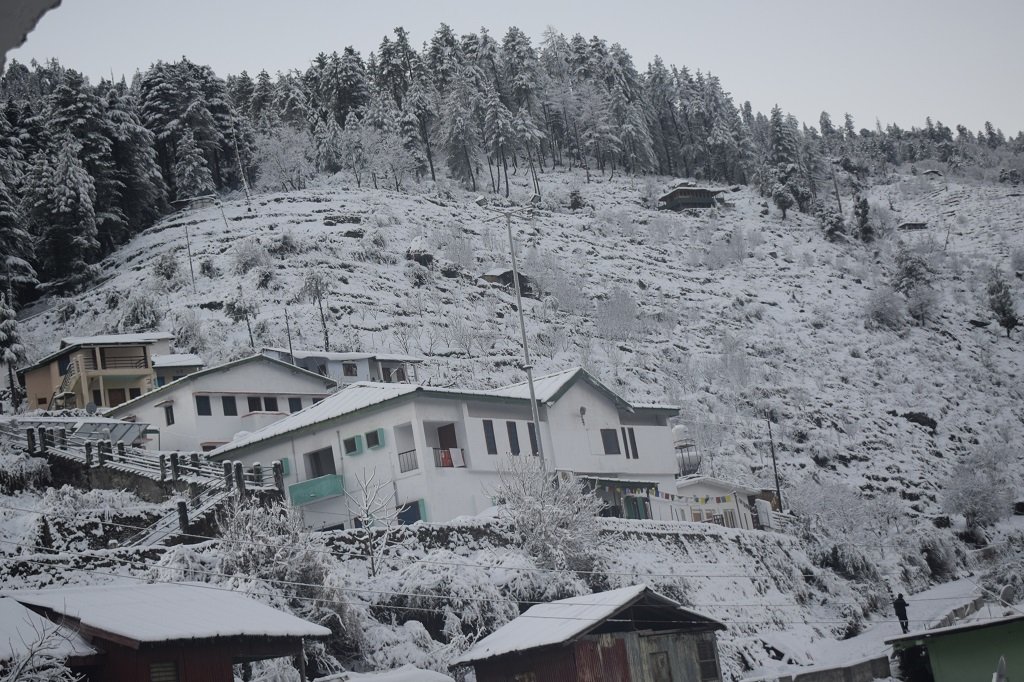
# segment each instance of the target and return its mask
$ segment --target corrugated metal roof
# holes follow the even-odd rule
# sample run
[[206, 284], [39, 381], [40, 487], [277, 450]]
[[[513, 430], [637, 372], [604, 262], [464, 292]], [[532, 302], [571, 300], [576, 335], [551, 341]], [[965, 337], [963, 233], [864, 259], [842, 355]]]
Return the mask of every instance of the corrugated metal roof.
[[154, 368], [196, 366], [203, 366], [205, 363], [199, 355], [188, 353], [181, 353], [175, 354], [152, 355], [152, 362]]

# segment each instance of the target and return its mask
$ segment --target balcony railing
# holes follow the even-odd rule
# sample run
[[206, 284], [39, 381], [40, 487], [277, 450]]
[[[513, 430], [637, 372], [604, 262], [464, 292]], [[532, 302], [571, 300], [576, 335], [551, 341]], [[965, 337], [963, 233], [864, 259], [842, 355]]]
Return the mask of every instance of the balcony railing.
[[129, 369], [144, 368], [148, 367], [145, 355], [140, 356], [107, 357], [102, 361], [103, 369]]
[[340, 496], [345, 493], [342, 475], [329, 474], [288, 486], [289, 498], [293, 506], [297, 507], [330, 498]]
[[464, 468], [466, 467], [463, 449], [458, 448], [433, 448], [435, 467], [442, 468]]
[[404, 473], [418, 469], [418, 461], [415, 449], [410, 450], [398, 453], [399, 468], [401, 473]]

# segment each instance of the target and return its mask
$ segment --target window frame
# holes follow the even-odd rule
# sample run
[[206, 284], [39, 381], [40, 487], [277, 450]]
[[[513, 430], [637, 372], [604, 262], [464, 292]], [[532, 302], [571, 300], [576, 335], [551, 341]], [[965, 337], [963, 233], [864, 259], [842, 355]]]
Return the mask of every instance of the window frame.
[[498, 455], [498, 450], [494, 428], [493, 420], [485, 419], [481, 421], [484, 434], [485, 444], [486, 451], [488, 455]]
[[358, 367], [356, 363], [352, 362], [342, 362], [342, 375], [345, 377], [358, 377]]
[[264, 411], [269, 412], [279, 412], [279, 404], [277, 396], [263, 396], [263, 401]]
[[[612, 428], [608, 429], [604, 428], [599, 430], [600, 431], [604, 455], [622, 455], [621, 443], [619, 441], [618, 429]], [[610, 451], [610, 443], [609, 438], [614, 438], [614, 451]]]
[[212, 416], [212, 402], [209, 395], [194, 395], [197, 416]]
[[294, 413], [303, 410], [302, 397], [287, 397], [289, 413]]
[[[342, 439], [343, 454], [351, 456], [359, 454], [364, 451], [363, 444], [363, 437], [359, 434], [358, 434]], [[350, 442], [353, 444], [352, 448], [348, 447]]]
[[518, 431], [518, 426], [516, 421], [506, 421], [506, 429], [509, 442], [509, 450], [511, 455], [517, 456], [521, 454], [521, 449]]
[[[306, 481], [328, 475], [337, 475], [337, 465], [333, 453], [333, 447], [329, 445], [328, 446], [304, 453], [303, 458], [306, 465]], [[329, 462], [331, 466], [327, 467], [322, 466], [325, 462]]]
[[537, 433], [534, 423], [533, 421], [527, 422], [528, 437], [530, 442], [531, 450], [531, 454], [536, 455], [539, 453], [539, 449]]
[[248, 412], [258, 412], [262, 411], [262, 398], [259, 396], [247, 396], [247, 404]]
[[238, 416], [238, 409], [236, 397], [234, 396], [223, 395], [221, 398], [222, 412], [224, 416]]
[[175, 424], [175, 419], [174, 414], [173, 405], [169, 404], [163, 406], [164, 410], [164, 418], [166, 426], [171, 426]]

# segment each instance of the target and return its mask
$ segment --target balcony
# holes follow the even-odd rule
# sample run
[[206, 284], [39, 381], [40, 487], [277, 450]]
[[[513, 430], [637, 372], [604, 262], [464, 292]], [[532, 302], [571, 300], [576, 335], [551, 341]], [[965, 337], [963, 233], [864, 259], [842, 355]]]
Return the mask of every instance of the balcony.
[[418, 461], [416, 451], [417, 450], [414, 449], [398, 453], [399, 469], [401, 474], [418, 469]]
[[440, 468], [466, 468], [464, 453], [462, 449], [458, 448], [433, 448], [435, 467]]
[[102, 360], [102, 369], [106, 370], [117, 369], [143, 369], [148, 367], [147, 361], [145, 355], [137, 356], [119, 356], [107, 357]]
[[329, 474], [288, 486], [289, 498], [293, 506], [297, 507], [327, 499], [344, 495], [345, 492], [342, 475]]

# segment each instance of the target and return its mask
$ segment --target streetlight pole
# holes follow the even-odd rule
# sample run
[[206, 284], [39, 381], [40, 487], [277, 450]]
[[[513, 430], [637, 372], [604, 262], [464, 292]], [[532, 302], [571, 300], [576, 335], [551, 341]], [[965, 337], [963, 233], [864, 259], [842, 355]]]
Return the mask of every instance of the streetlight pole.
[[540, 427], [539, 410], [535, 390], [532, 371], [532, 363], [530, 357], [524, 316], [516, 251], [511, 224], [511, 219], [514, 211], [486, 207], [485, 202], [482, 197], [477, 200], [477, 204], [489, 210], [499, 213], [505, 217], [513, 276], [513, 283], [520, 326], [524, 359], [524, 367], [527, 377], [533, 427], [536, 439], [537, 455], [540, 459], [542, 470], [546, 470], [546, 463], [543, 450], [542, 435]]

